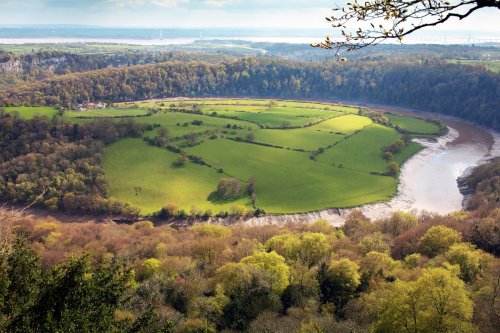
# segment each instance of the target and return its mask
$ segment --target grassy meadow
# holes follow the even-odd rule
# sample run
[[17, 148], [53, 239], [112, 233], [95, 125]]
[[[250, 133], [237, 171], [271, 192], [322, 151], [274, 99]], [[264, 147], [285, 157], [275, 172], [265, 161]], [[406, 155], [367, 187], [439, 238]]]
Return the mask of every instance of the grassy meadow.
[[487, 60], [470, 60], [462, 59], [460, 60], [449, 60], [449, 62], [461, 64], [472, 65], [476, 66], [477, 65], [485, 66], [487, 69], [491, 71], [496, 73], [500, 73], [500, 61], [494, 60], [489, 61]]
[[172, 165], [179, 155], [160, 148], [151, 146], [141, 139], [124, 139], [107, 147], [104, 157], [104, 167], [110, 178], [110, 191], [111, 197], [132, 203], [142, 209], [143, 213], [151, 213], [158, 210], [167, 202], [175, 203], [189, 212], [193, 205], [202, 210], [211, 209], [217, 212], [221, 210], [228, 210], [235, 204], [247, 205], [248, 200], [242, 199], [238, 202], [233, 202], [225, 204], [214, 204], [207, 200], [210, 193], [214, 191], [219, 180], [225, 176], [208, 167], [188, 162], [185, 167], [177, 168]]
[[146, 109], [122, 108], [115, 108], [113, 109], [90, 109], [83, 111], [68, 111], [64, 113], [64, 116], [70, 118], [84, 118], [113, 117], [136, 116], [144, 116], [148, 114], [148, 112]]
[[187, 151], [204, 157], [207, 162], [217, 167], [223, 168], [224, 172], [243, 181], [253, 177], [256, 181], [257, 206], [271, 213], [290, 213], [317, 210], [332, 206], [356, 206], [368, 201], [373, 201], [387, 199], [393, 194], [397, 181], [391, 177], [381, 177], [346, 169], [340, 169], [311, 160], [307, 153], [286, 150], [227, 140], [205, 142]]
[[19, 116], [25, 119], [31, 119], [35, 117], [36, 116], [41, 116], [52, 117], [58, 114], [58, 110], [52, 107], [34, 107], [22, 106], [19, 106], [15, 107], [4, 107], [5, 111], [9, 113], [15, 113], [19, 114]]
[[[181, 149], [185, 154], [200, 157], [207, 165], [200, 165], [188, 160], [183, 167], [174, 165], [180, 154], [149, 144], [141, 138], [127, 138], [105, 147], [104, 168], [109, 181], [109, 196], [138, 206], [144, 214], [152, 213], [169, 203], [175, 204], [188, 213], [192, 210], [210, 210], [214, 213], [229, 211], [235, 206], [253, 209], [252, 199], [246, 194], [234, 201], [222, 202], [214, 201], [211, 195], [222, 178], [238, 178], [245, 189], [249, 178], [255, 178], [255, 206], [269, 213], [296, 213], [335, 207], [350, 207], [372, 202], [387, 200], [396, 192], [398, 177], [383, 175], [387, 170], [387, 161], [383, 159], [382, 149], [404, 136], [396, 130], [396, 126], [406, 131], [427, 136], [436, 134], [440, 131], [436, 124], [417, 118], [387, 114], [393, 126], [385, 126], [373, 122], [369, 117], [358, 115], [358, 109], [354, 107], [297, 101], [235, 99], [175, 100], [117, 103], [113, 107], [101, 110], [67, 111], [62, 114], [51, 107], [7, 107], [6, 112], [17, 112], [23, 119], [38, 116], [59, 117], [77, 123], [89, 122], [99, 118], [120, 119], [127, 117], [141, 123], [156, 125], [155, 129], [145, 133], [145, 137], [154, 138], [162, 127], [166, 129], [169, 145]], [[411, 141], [402, 151], [392, 157], [400, 165], [422, 147]]]
[[433, 135], [438, 134], [440, 130], [438, 125], [432, 122], [417, 118], [404, 116], [393, 114], [385, 114], [389, 119], [393, 125], [398, 126], [404, 130], [406, 130], [412, 133], [421, 134], [428, 134]]

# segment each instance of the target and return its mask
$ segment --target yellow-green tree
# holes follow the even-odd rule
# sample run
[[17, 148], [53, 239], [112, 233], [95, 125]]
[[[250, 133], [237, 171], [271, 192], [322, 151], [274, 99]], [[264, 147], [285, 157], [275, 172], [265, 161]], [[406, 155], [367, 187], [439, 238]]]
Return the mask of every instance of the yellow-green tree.
[[359, 266], [354, 262], [346, 258], [338, 260], [333, 260], [325, 270], [324, 266], [320, 267], [318, 274], [318, 278], [323, 302], [330, 302], [334, 304], [337, 311], [340, 311], [353, 296], [361, 281], [361, 276], [359, 272]]
[[146, 259], [143, 263], [141, 267], [141, 276], [144, 280], [149, 278], [159, 271], [161, 263], [158, 259], [154, 258], [149, 258], [151, 259]]
[[460, 266], [460, 275], [461, 279], [467, 283], [472, 281], [480, 270], [480, 264], [482, 251], [476, 250], [474, 245], [469, 243], [458, 243], [451, 246], [446, 254], [446, 257], [451, 264], [456, 264]]
[[229, 302], [224, 308], [224, 313], [222, 317], [222, 326], [229, 327], [239, 330], [243, 330], [247, 329], [250, 322], [263, 312], [268, 310], [277, 311], [280, 306], [280, 296], [289, 284], [289, 268], [285, 263], [285, 259], [273, 251], [269, 253], [263, 252], [256, 252], [250, 256], [245, 257], [238, 263], [228, 263], [217, 270], [216, 277], [216, 281], [220, 283], [223, 288], [225, 295], [229, 297]]
[[269, 274], [269, 283], [273, 292], [282, 293], [289, 284], [289, 280], [290, 274], [289, 267], [285, 263], [285, 259], [274, 251], [269, 253], [265, 252], [256, 252], [252, 255], [242, 259], [241, 263], [252, 267], [260, 269], [264, 271]]
[[375, 252], [388, 253], [390, 249], [388, 244], [387, 243], [383, 238], [382, 234], [378, 232], [371, 235], [365, 236], [360, 242], [360, 250], [361, 254], [366, 255], [367, 253], [375, 251]]
[[300, 259], [308, 263], [312, 266], [316, 264], [328, 254], [331, 250], [331, 246], [329, 237], [321, 233], [306, 233], [302, 235], [298, 255]]
[[408, 230], [414, 227], [419, 223], [415, 216], [409, 213], [398, 211], [392, 214], [390, 218], [379, 221], [377, 224], [380, 230], [384, 233], [389, 234], [395, 237], [403, 232]]
[[380, 317], [374, 328], [374, 332], [420, 332], [424, 333], [445, 332], [474, 332], [474, 328], [471, 322], [473, 311], [473, 302], [469, 299], [464, 283], [454, 273], [442, 268], [432, 268], [427, 270], [415, 281], [398, 281], [393, 284], [386, 293], [381, 296], [381, 302], [378, 306], [381, 312]]
[[287, 259], [292, 261], [297, 259], [298, 253], [300, 249], [301, 242], [298, 236], [294, 234], [288, 233], [277, 235], [272, 237], [266, 241], [265, 245], [267, 250], [272, 251], [276, 251], [280, 255]]
[[422, 254], [432, 257], [445, 252], [450, 248], [450, 246], [461, 241], [462, 237], [460, 233], [450, 228], [440, 225], [431, 227], [420, 239], [419, 242], [419, 249]]

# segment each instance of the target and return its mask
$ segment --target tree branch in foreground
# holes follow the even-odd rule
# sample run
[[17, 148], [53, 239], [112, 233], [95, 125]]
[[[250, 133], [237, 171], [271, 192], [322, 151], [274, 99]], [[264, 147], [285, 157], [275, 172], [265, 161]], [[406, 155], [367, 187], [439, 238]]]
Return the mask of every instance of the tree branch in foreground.
[[[351, 51], [378, 44], [384, 41], [391, 40], [402, 41], [404, 37], [420, 29], [441, 24], [452, 18], [464, 19], [480, 8], [491, 7], [500, 9], [500, 0], [460, 0], [456, 1], [434, 0], [417, 1], [413, 0], [372, 0], [360, 2], [356, 1], [347, 3], [346, 7], [333, 9], [334, 15], [326, 18], [336, 30], [340, 30], [342, 37], [341, 41], [334, 41], [328, 37], [321, 43], [310, 46], [336, 50], [336, 59], [346, 60], [340, 57], [340, 50]], [[356, 30], [345, 31], [357, 26]]]

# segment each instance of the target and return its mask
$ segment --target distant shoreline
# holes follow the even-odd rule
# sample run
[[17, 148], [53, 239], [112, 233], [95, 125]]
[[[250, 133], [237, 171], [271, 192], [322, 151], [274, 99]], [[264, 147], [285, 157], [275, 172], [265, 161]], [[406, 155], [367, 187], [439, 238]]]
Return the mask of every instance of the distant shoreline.
[[[113, 44], [137, 46], [156, 46], [179, 45], [189, 44], [201, 41], [228, 41], [258, 43], [271, 43], [302, 44], [306, 45], [323, 41], [323, 35], [319, 34], [314, 36], [290, 37], [277, 35], [273, 36], [188, 36], [164, 37], [166, 38], [155, 37], [139, 37], [127, 36], [105, 37], [63, 37], [53, 36], [27, 37], [7, 36], [0, 34], [0, 45], [61, 44], [69, 44], [78, 43], [85, 44], [89, 43], [98, 44]], [[493, 44], [500, 45], [500, 36], [481, 36], [471, 40], [466, 36], [444, 39], [442, 35], [438, 36], [409, 37], [403, 45], [417, 45], [421, 44], [448, 45], [486, 45]]]

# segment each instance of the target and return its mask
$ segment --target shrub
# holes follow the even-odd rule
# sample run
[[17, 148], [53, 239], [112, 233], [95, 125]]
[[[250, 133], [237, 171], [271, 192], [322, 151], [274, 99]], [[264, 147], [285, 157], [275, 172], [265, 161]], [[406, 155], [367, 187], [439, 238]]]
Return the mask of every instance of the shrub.
[[233, 178], [225, 178], [221, 179], [217, 187], [217, 194], [221, 199], [228, 200], [234, 200], [240, 198], [242, 194], [242, 188], [239, 179]]

